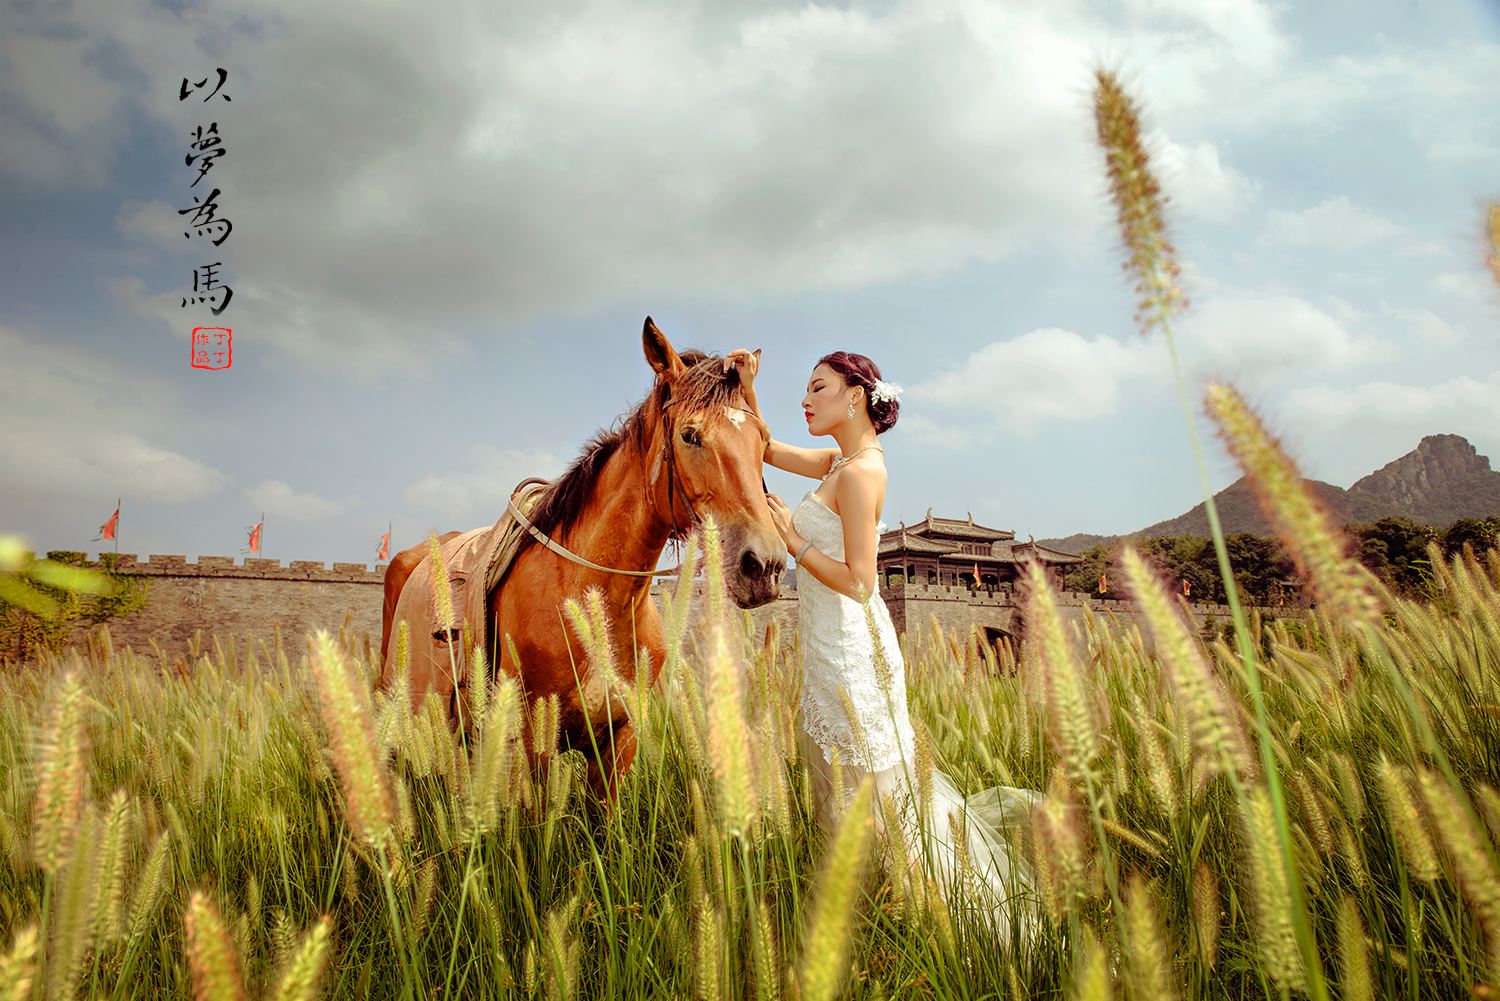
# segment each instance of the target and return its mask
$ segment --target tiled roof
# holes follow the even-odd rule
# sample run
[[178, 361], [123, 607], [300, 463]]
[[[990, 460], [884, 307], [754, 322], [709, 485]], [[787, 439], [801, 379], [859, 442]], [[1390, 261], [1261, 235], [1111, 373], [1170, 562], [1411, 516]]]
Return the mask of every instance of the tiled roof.
[[1011, 550], [1027, 553], [1034, 552], [1044, 563], [1063, 564], [1082, 562], [1082, 558], [1076, 555], [1067, 553], [1034, 543], [1028, 542], [1024, 543], [1018, 542], [1010, 544]]
[[[990, 564], [1012, 564], [1036, 557], [1046, 564], [1066, 564], [1082, 562], [1080, 557], [1031, 542], [1015, 542], [1013, 532], [997, 530], [974, 524], [971, 519], [962, 520], [933, 517], [929, 508], [926, 518], [910, 526], [904, 524], [881, 535], [877, 556], [889, 556], [901, 553], [929, 555]], [[946, 539], [944, 535], [991, 542], [991, 551], [979, 554], [964, 552], [958, 538]]]
[[878, 549], [881, 554], [905, 551], [915, 553], [942, 554], [954, 552], [954, 544], [930, 540], [909, 534], [898, 533], [892, 538], [882, 539]]
[[945, 536], [966, 539], [978, 539], [986, 541], [998, 541], [1014, 538], [1014, 533], [1006, 530], [999, 530], [976, 524], [970, 515], [965, 519], [952, 519], [933, 516], [930, 506], [925, 516], [908, 526], [903, 523], [902, 527], [909, 533], [938, 538]]

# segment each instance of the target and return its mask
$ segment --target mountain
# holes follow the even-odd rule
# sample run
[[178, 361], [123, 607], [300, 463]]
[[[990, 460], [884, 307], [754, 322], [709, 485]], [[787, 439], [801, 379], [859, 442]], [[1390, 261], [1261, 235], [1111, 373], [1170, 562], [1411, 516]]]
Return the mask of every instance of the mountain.
[[[1489, 460], [1461, 435], [1439, 434], [1423, 436], [1417, 448], [1356, 481], [1348, 490], [1321, 481], [1303, 480], [1307, 487], [1339, 524], [1374, 521], [1386, 516], [1401, 516], [1442, 529], [1459, 518], [1500, 516], [1500, 473], [1491, 469]], [[1181, 515], [1122, 536], [1103, 536], [1078, 533], [1064, 538], [1037, 540], [1042, 544], [1076, 555], [1095, 545], [1121, 539], [1210, 534], [1205, 505], [1201, 503]], [[1269, 523], [1262, 513], [1247, 479], [1243, 476], [1213, 496], [1224, 534], [1247, 532], [1263, 535], [1273, 534]]]
[[1358, 480], [1348, 490], [1349, 496], [1359, 498], [1369, 506], [1406, 513], [1412, 520], [1444, 528], [1461, 517], [1480, 518], [1500, 514], [1500, 473], [1491, 469], [1488, 458], [1478, 454], [1474, 446], [1460, 435], [1445, 434], [1425, 436], [1416, 449]]

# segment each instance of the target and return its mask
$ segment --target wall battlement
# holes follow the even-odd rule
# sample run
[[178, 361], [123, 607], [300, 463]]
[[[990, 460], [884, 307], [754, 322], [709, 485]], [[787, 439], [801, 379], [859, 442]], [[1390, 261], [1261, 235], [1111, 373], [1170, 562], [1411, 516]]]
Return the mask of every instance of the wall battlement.
[[[102, 552], [92, 560], [83, 552], [57, 551], [96, 569], [112, 562], [118, 572], [149, 580], [147, 607], [108, 622], [117, 644], [143, 652], [159, 647], [166, 651], [186, 651], [195, 634], [250, 637], [271, 642], [277, 632], [298, 638], [319, 627], [335, 631], [346, 625], [356, 637], [363, 633], [379, 646], [385, 565], [295, 560], [283, 567], [280, 560], [209, 555], [190, 562], [181, 554], [153, 554], [142, 562], [135, 554]], [[1011, 635], [1024, 614], [1024, 595], [1014, 590], [970, 591], [966, 586], [899, 583], [879, 589], [898, 632], [924, 626], [935, 618], [945, 629], [962, 636], [973, 625]], [[1102, 616], [1135, 619], [1139, 614], [1133, 603], [1122, 598], [1100, 598], [1081, 591], [1058, 594], [1058, 609], [1065, 619], [1082, 622], [1087, 607]], [[749, 612], [758, 631], [778, 619], [784, 636], [797, 628], [797, 590], [784, 584], [778, 599]], [[1230, 609], [1223, 605], [1192, 603], [1192, 616], [1201, 624], [1227, 621]], [[659, 608], [675, 589], [675, 580], [659, 578], [651, 582], [651, 593]], [[1290, 606], [1260, 611], [1274, 617], [1304, 617], [1306, 608]], [[694, 580], [694, 610], [703, 607], [704, 579]], [[80, 624], [70, 642], [83, 642], [87, 629]]]
[[106, 558], [112, 558], [117, 572], [153, 576], [271, 579], [275, 580], [367, 583], [383, 583], [386, 563], [376, 563], [373, 570], [366, 564], [334, 562], [331, 569], [320, 561], [295, 560], [283, 567], [279, 559], [246, 558], [238, 565], [233, 556], [199, 555], [197, 562], [189, 562], [183, 554], [152, 554], [143, 562], [133, 553], [116, 554], [106, 551], [91, 560], [85, 552], [72, 551], [75, 555], [83, 557], [85, 566], [98, 569]]

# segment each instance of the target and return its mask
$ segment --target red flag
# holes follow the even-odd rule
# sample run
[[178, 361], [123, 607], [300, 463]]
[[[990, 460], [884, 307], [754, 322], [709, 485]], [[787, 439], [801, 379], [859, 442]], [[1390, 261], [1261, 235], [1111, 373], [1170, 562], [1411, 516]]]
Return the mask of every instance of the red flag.
[[263, 525], [263, 521], [252, 528], [249, 534], [249, 551], [253, 553], [258, 553], [260, 549], [260, 538]]
[[390, 529], [382, 535], [380, 546], [376, 559], [379, 560], [384, 560], [388, 558], [390, 535]]
[[119, 503], [111, 517], [104, 524], [99, 527], [100, 535], [95, 537], [95, 540], [101, 539], [110, 540], [115, 540], [120, 512]]

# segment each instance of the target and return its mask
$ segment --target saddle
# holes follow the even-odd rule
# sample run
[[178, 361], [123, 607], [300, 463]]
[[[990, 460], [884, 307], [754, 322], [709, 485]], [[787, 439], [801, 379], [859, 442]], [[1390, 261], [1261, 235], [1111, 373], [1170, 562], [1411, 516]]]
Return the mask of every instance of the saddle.
[[[464, 666], [469, 651], [477, 639], [489, 655], [489, 638], [486, 634], [489, 595], [501, 584], [518, 550], [527, 528], [512, 515], [512, 505], [529, 521], [547, 486], [547, 481], [534, 478], [524, 482], [512, 496], [511, 503], [493, 525], [472, 529], [440, 545], [452, 600], [452, 625], [445, 625], [438, 609], [431, 555], [425, 556], [404, 583], [392, 619], [392, 629], [407, 620], [410, 638], [411, 680], [416, 691], [452, 673], [452, 664], [460, 665], [460, 676], [448, 685], [433, 685], [441, 690], [465, 682]], [[395, 644], [388, 651], [386, 674], [394, 670]]]

